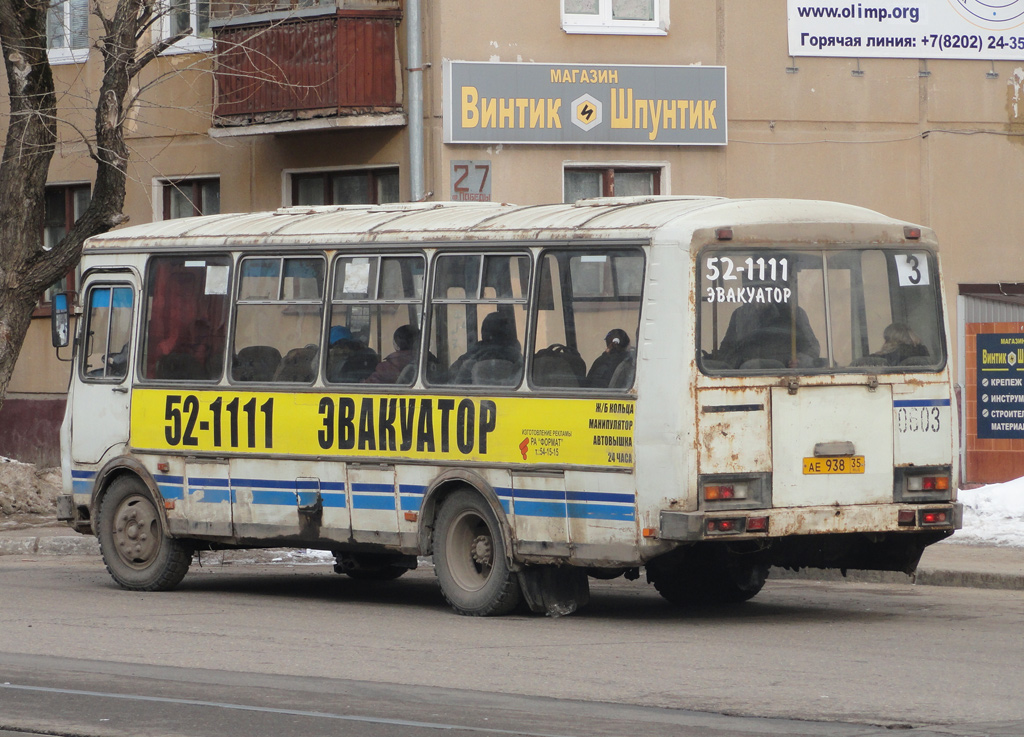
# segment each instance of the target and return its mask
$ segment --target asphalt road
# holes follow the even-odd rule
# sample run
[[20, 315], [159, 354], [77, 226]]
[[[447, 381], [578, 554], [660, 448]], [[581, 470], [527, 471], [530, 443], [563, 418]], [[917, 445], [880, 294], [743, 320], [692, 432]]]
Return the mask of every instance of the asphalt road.
[[194, 569], [175, 593], [141, 594], [119, 591], [98, 562], [92, 559], [3, 556], [0, 564], [0, 734], [147, 735], [315, 737], [319, 735], [578, 735], [881, 735], [896, 729], [914, 735], [1024, 735], [1023, 598], [1020, 592], [881, 584], [772, 581], [754, 601], [737, 609], [679, 613], [642, 582], [594, 582], [591, 606], [565, 619], [520, 615], [496, 619], [459, 618], [446, 608], [429, 571], [417, 571], [394, 583], [371, 585], [335, 575], [325, 566], [229, 566]]

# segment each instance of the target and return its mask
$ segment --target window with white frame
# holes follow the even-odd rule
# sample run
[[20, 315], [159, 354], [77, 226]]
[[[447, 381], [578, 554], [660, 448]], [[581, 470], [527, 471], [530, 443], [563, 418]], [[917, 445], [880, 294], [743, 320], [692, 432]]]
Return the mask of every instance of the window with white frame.
[[212, 31], [210, 27], [210, 0], [166, 0], [165, 13], [161, 26], [163, 38], [171, 38], [187, 31], [190, 32], [163, 53], [165, 54], [207, 52], [212, 51], [213, 47]]
[[566, 33], [656, 35], [665, 35], [667, 27], [668, 15], [667, 0], [561, 0], [561, 12], [562, 28]]
[[89, 0], [58, 0], [50, 5], [47, 12], [47, 45], [50, 64], [82, 63], [87, 60], [89, 48]]
[[661, 169], [656, 167], [606, 166], [567, 166], [564, 170], [563, 201], [569, 203], [584, 199], [599, 197], [619, 197], [661, 195]]

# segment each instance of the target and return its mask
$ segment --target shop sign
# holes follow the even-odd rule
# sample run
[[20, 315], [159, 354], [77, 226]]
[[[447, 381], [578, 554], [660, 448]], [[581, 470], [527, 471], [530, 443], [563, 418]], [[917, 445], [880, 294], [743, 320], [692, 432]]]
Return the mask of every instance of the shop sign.
[[444, 140], [448, 143], [517, 144], [700, 145], [725, 145], [727, 141], [726, 80], [725, 67], [688, 66], [588, 65], [445, 61]]
[[1009, 439], [1024, 438], [1024, 334], [978, 334], [976, 338], [977, 362], [977, 437], [984, 439]]

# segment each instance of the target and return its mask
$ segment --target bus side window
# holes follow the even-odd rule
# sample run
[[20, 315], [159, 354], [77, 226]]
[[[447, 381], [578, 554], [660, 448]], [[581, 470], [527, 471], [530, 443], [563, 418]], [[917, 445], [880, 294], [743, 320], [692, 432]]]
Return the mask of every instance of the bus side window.
[[272, 381], [294, 383], [312, 383], [317, 376], [325, 275], [325, 260], [321, 257], [258, 257], [241, 260], [232, 349], [232, 379], [237, 382]]
[[632, 386], [635, 372], [635, 347], [638, 330], [644, 273], [643, 251], [631, 249], [593, 251], [589, 253], [575, 249], [546, 251], [542, 256], [535, 322], [531, 383], [538, 388], [561, 388], [626, 389]]
[[222, 375], [227, 332], [229, 301], [230, 261], [226, 256], [170, 256], [150, 259], [146, 293], [146, 311], [143, 342], [144, 348], [142, 374], [144, 378], [166, 380], [218, 380]]
[[336, 261], [332, 293], [325, 380], [330, 383], [411, 384], [415, 381], [420, 350], [420, 329], [422, 318], [425, 259], [418, 255], [342, 257]]
[[437, 259], [432, 293], [431, 352], [447, 370], [443, 375], [427, 376], [431, 383], [486, 386], [518, 386], [522, 378], [524, 365], [522, 343], [526, 325], [527, 294], [530, 274], [530, 258], [523, 254], [506, 255], [444, 254]]

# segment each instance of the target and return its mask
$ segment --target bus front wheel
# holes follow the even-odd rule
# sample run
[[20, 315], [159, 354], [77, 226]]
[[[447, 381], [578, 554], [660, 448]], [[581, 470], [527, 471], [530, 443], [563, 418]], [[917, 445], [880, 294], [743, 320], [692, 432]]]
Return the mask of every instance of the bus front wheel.
[[172, 589], [184, 578], [191, 562], [191, 549], [183, 543], [166, 535], [162, 518], [149, 492], [139, 480], [128, 476], [124, 476], [113, 481], [101, 502], [98, 518], [98, 537], [102, 556], [107, 569], [114, 580], [123, 588], [136, 591], [159, 591]]
[[435, 569], [442, 593], [454, 610], [460, 614], [471, 616], [488, 616], [505, 614], [513, 610], [521, 601], [521, 591], [517, 575], [509, 568], [505, 546], [498, 520], [488, 503], [477, 492], [461, 489], [445, 499], [436, 518], [433, 549]]

